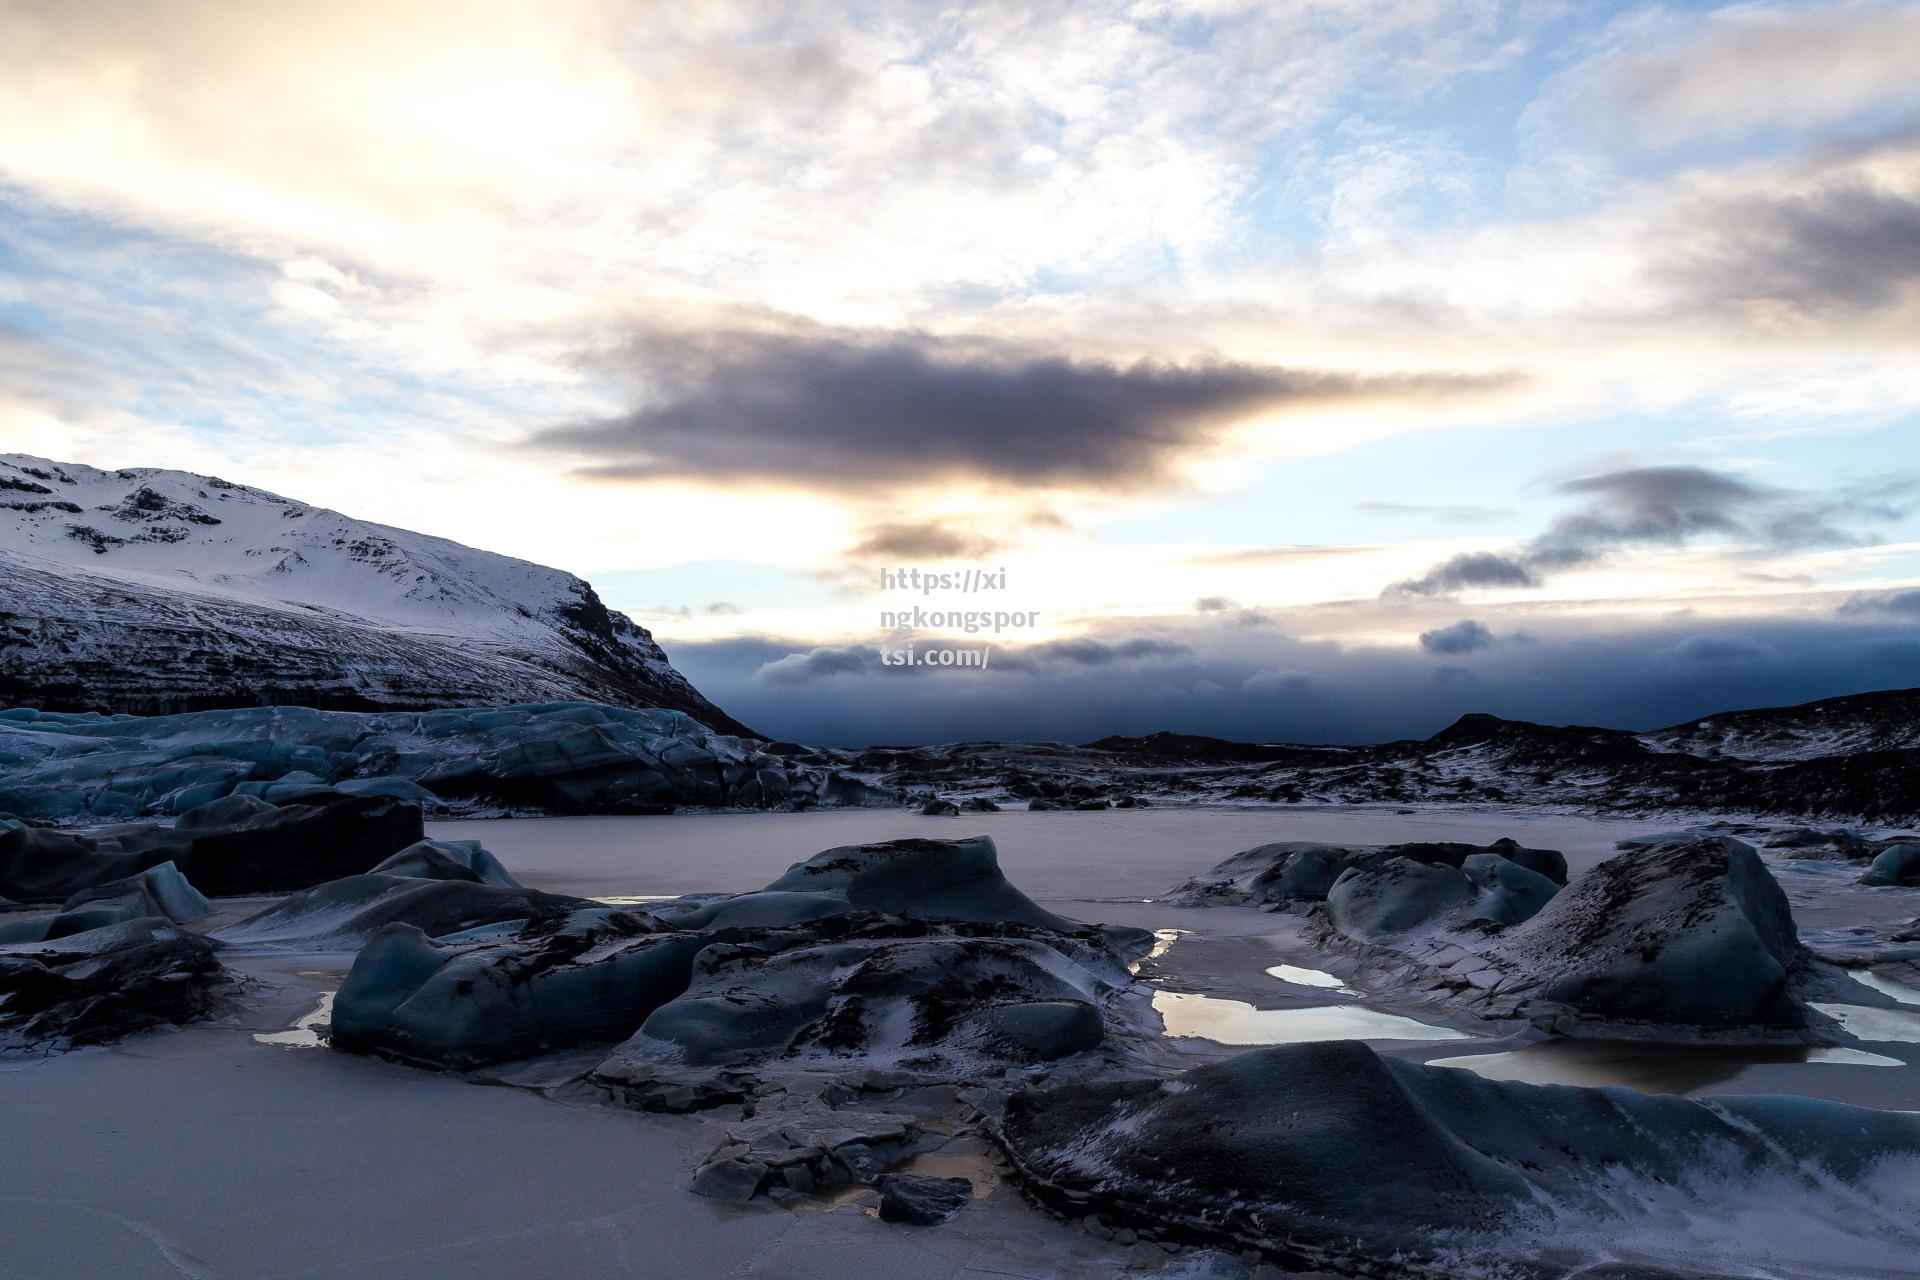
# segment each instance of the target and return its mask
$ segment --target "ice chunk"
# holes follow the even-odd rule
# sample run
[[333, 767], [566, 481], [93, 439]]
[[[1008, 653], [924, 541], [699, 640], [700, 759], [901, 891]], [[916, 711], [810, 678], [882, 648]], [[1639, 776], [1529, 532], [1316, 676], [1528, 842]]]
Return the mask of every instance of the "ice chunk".
[[[1718, 1098], [1704, 1102], [1622, 1090], [1516, 1084], [1387, 1058], [1356, 1042], [1293, 1045], [1244, 1053], [1164, 1080], [1115, 1080], [1016, 1093], [1007, 1104], [1000, 1136], [1026, 1184], [1049, 1203], [1100, 1207], [1101, 1216], [1236, 1248], [1248, 1246], [1342, 1273], [1565, 1276], [1602, 1261], [1639, 1264], [1647, 1276], [1700, 1276], [1700, 1261], [1743, 1274], [1837, 1277], [1903, 1273], [1920, 1243], [1920, 1206], [1911, 1172], [1920, 1156], [1920, 1118], [1795, 1098]], [[1771, 1232], [1740, 1224], [1754, 1206], [1788, 1229]], [[1690, 1237], [1693, 1230], [1718, 1231], [1710, 1242]]]

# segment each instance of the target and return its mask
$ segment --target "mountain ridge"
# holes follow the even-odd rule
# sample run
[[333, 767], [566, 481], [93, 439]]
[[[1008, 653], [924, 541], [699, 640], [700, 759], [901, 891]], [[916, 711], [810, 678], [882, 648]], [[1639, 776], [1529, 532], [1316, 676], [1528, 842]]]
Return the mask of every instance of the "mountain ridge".
[[153, 467], [109, 471], [18, 454], [0, 455], [0, 703], [66, 711], [91, 710], [145, 714], [291, 703], [325, 709], [417, 710], [495, 702], [585, 701], [685, 711], [715, 730], [759, 737], [708, 700], [676, 670], [647, 630], [605, 606], [588, 582], [561, 570], [465, 546], [449, 540], [360, 519], [215, 477]]

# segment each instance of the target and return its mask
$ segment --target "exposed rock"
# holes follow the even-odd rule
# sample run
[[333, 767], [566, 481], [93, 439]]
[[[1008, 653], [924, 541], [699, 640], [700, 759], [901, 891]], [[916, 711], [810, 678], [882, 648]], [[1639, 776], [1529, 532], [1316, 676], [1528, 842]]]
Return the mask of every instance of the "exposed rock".
[[1026, 1186], [1062, 1208], [1097, 1205], [1103, 1217], [1238, 1248], [1250, 1246], [1286, 1263], [1369, 1275], [1448, 1276], [1481, 1272], [1556, 1278], [1600, 1260], [1644, 1263], [1657, 1275], [1697, 1274], [1658, 1252], [1678, 1234], [1631, 1230], [1664, 1197], [1685, 1218], [1741, 1220], [1754, 1203], [1793, 1222], [1826, 1217], [1846, 1222], [1845, 1232], [1760, 1239], [1731, 1227], [1711, 1251], [1726, 1265], [1747, 1249], [1774, 1274], [1796, 1274], [1789, 1256], [1818, 1260], [1827, 1274], [1898, 1272], [1920, 1245], [1920, 1202], [1896, 1163], [1920, 1158], [1920, 1119], [1791, 1098], [1717, 1098], [1703, 1102], [1634, 1092], [1521, 1085], [1383, 1057], [1358, 1042], [1328, 1042], [1252, 1051], [1163, 1080], [1119, 1080], [1016, 1093], [1007, 1103], [1001, 1137]]
[[[1604, 812], [1715, 810], [1879, 823], [1920, 821], [1920, 690], [1895, 690], [1725, 715], [1649, 733], [1578, 726], [1547, 726], [1472, 714], [1426, 739], [1350, 747], [1231, 743], [1170, 733], [1106, 739], [1080, 746], [1043, 742], [965, 742], [913, 748], [815, 749], [796, 759], [859, 772], [884, 787], [958, 793], [994, 789], [1049, 807], [1070, 807], [1095, 797], [1193, 801], [1449, 806], [1509, 802], [1563, 805]], [[1521, 862], [1554, 880], [1565, 879], [1551, 870]]]
[[191, 1021], [216, 1010], [233, 984], [216, 957], [213, 941], [181, 930], [162, 916], [115, 923], [43, 942], [0, 945], [0, 1052], [45, 1052], [114, 1040], [150, 1027]]
[[918, 1117], [862, 1107], [837, 1107], [818, 1093], [779, 1093], [744, 1120], [727, 1126], [721, 1139], [696, 1172], [691, 1188], [698, 1194], [741, 1203], [766, 1190], [816, 1192], [850, 1184], [871, 1185], [882, 1178], [884, 1170], [918, 1150], [926, 1135]]
[[934, 797], [923, 804], [919, 811], [922, 816], [957, 816], [960, 811], [959, 806], [948, 800]]
[[964, 1177], [931, 1177], [901, 1173], [881, 1175], [878, 1184], [881, 1197], [878, 1216], [885, 1222], [921, 1226], [936, 1225], [951, 1218], [969, 1203], [972, 1197], [972, 1183]]
[[389, 799], [345, 797], [321, 806], [295, 805], [254, 811], [228, 805], [212, 816], [189, 813], [179, 826], [135, 825], [107, 828], [86, 836], [30, 827], [0, 832], [0, 893], [19, 901], [64, 900], [86, 889], [124, 879], [170, 861], [201, 893], [217, 896], [293, 890], [363, 871], [422, 837], [422, 814], [417, 807]]

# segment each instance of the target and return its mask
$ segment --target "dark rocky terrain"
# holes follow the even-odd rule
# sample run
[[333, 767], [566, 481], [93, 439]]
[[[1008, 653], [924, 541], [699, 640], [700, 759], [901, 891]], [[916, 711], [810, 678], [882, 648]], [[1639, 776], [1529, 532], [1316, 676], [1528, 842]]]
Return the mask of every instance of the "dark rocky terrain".
[[1073, 745], [975, 742], [929, 747], [803, 752], [796, 758], [857, 772], [884, 786], [957, 798], [973, 795], [1066, 807], [1085, 802], [1176, 801], [1410, 804], [1549, 804], [1618, 812], [1709, 811], [1905, 824], [1920, 818], [1920, 688], [1853, 695], [1792, 707], [1741, 711], [1650, 732], [1541, 725], [1473, 713], [1425, 739], [1353, 747], [1239, 743], [1167, 733]]

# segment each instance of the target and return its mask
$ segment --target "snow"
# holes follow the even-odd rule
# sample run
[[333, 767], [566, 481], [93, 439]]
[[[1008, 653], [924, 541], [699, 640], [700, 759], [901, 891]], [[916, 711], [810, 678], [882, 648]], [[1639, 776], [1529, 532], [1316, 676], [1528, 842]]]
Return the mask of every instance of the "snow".
[[309, 703], [410, 706], [483, 701], [547, 701], [581, 697], [694, 711], [736, 730], [675, 671], [651, 636], [620, 615], [607, 615], [587, 584], [567, 572], [374, 523], [212, 477], [155, 469], [110, 471], [13, 454], [0, 456], [0, 617], [25, 647], [10, 656], [18, 686], [27, 690], [81, 687], [80, 703], [139, 706], [243, 704], [276, 687], [307, 691]]

